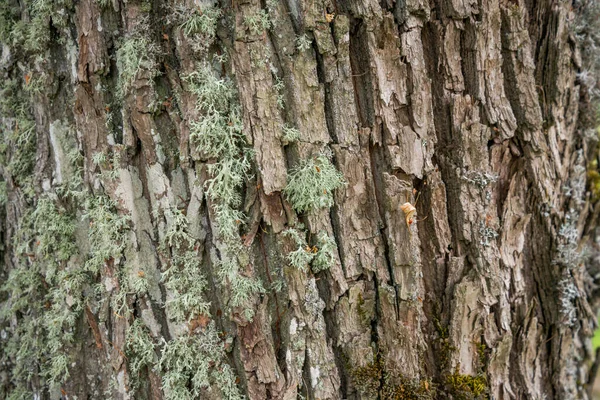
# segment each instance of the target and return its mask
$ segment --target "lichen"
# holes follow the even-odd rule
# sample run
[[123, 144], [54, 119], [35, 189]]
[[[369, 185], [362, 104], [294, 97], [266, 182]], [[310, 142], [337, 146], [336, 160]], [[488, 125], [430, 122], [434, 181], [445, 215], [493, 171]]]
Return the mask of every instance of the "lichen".
[[305, 51], [311, 48], [312, 46], [312, 40], [305, 34], [303, 34], [296, 37], [296, 48], [301, 52]]
[[235, 383], [235, 375], [230, 366], [225, 361], [224, 342], [216, 328], [214, 322], [210, 322], [204, 331], [194, 334], [184, 335], [172, 340], [165, 344], [158, 364], [163, 376], [163, 388], [166, 400], [180, 400], [202, 398], [204, 391], [214, 391], [219, 390], [223, 397], [232, 400], [240, 400], [244, 398], [240, 393]]
[[333, 191], [347, 184], [342, 173], [340, 173], [324, 154], [318, 156], [303, 160], [289, 172], [289, 179], [284, 191], [286, 197], [296, 211], [303, 212], [321, 208], [326, 208], [330, 207], [334, 204], [333, 195]]
[[271, 18], [267, 10], [262, 9], [250, 15], [244, 16], [244, 24], [247, 30], [253, 35], [260, 35], [266, 30], [270, 29], [272, 25]]
[[284, 125], [282, 129], [282, 134], [281, 141], [283, 145], [288, 145], [297, 141], [300, 139], [301, 135], [299, 130], [295, 128], [291, 127], [287, 125]]
[[159, 51], [158, 46], [154, 43], [142, 32], [145, 28], [140, 28], [139, 31], [124, 39], [121, 43], [116, 53], [117, 68], [119, 75], [117, 94], [118, 99], [124, 98], [131, 90], [135, 81], [141, 72], [145, 70], [148, 83], [153, 87], [153, 79], [159, 74], [158, 65], [156, 58]]
[[158, 361], [154, 342], [148, 330], [140, 319], [135, 319], [132, 325], [128, 328], [125, 343], [125, 354], [127, 357], [127, 365], [132, 377], [131, 382], [134, 389], [138, 387], [143, 369], [148, 368], [152, 369], [156, 365]]
[[287, 257], [291, 265], [300, 270], [305, 270], [307, 265], [311, 265], [313, 273], [316, 273], [331, 268], [334, 264], [337, 251], [337, 246], [335, 240], [324, 231], [320, 231], [317, 235], [315, 245], [311, 246], [308, 245], [305, 238], [306, 234], [303, 225], [299, 224], [296, 228], [289, 228], [284, 232], [284, 236], [290, 237], [294, 242], [297, 247], [297, 249], [289, 253]]

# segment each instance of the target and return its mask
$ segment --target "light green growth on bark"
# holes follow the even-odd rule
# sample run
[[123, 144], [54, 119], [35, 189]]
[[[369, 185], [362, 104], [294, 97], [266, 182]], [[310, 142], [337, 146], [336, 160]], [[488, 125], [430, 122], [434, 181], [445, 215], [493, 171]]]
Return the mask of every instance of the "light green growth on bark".
[[334, 238], [328, 235], [325, 231], [320, 231], [317, 236], [317, 251], [313, 260], [312, 265], [312, 269], [314, 273], [324, 270], [328, 269], [335, 264], [335, 255], [337, 252], [337, 246]]
[[112, 0], [94, 0], [99, 7], [103, 9], [108, 8], [112, 5]]
[[28, 197], [33, 197], [35, 194], [33, 186], [33, 173], [35, 162], [36, 146], [37, 142], [35, 124], [30, 115], [28, 104], [23, 97], [24, 93], [16, 79], [6, 79], [0, 83], [0, 111], [4, 117], [0, 121], [0, 131], [2, 135], [0, 139], [0, 163], [3, 167], [6, 174], [11, 175], [16, 186], [20, 187], [23, 193]]
[[291, 265], [298, 269], [305, 270], [306, 266], [310, 264], [314, 273], [328, 269], [334, 265], [335, 261], [335, 255], [337, 251], [337, 246], [334, 238], [330, 237], [325, 231], [318, 232], [317, 237], [316, 244], [312, 247], [308, 245], [305, 239], [305, 233], [301, 224], [299, 230], [292, 228], [285, 231], [284, 235], [289, 237], [294, 241], [298, 248], [288, 254], [288, 259]]
[[305, 233], [303, 227], [299, 227], [300, 231], [298, 229], [290, 228], [283, 232], [284, 236], [290, 237], [294, 242], [296, 246], [298, 246], [296, 250], [289, 253], [288, 255], [288, 259], [291, 265], [300, 270], [305, 270], [307, 265], [311, 262], [314, 257], [314, 254], [311, 249], [306, 242]]
[[168, 315], [178, 322], [188, 321], [201, 315], [209, 315], [210, 302], [205, 301], [205, 293], [208, 285], [206, 280], [202, 273], [199, 256], [193, 251], [185, 251], [182, 255], [174, 254], [172, 260], [172, 264], [163, 274], [163, 279], [165, 283], [165, 287], [174, 294], [172, 298], [167, 297], [166, 306]]
[[347, 184], [344, 177], [329, 160], [325, 155], [318, 156], [302, 161], [290, 171], [288, 183], [284, 190], [284, 194], [295, 210], [299, 212], [303, 212], [321, 208], [331, 207], [334, 203], [333, 196], [333, 191]]
[[498, 179], [498, 175], [493, 173], [476, 171], [470, 171], [466, 173], [460, 177], [465, 181], [472, 184], [477, 186], [481, 189], [483, 189], [492, 183], [496, 182]]
[[195, 240], [188, 232], [189, 223], [187, 217], [182, 210], [175, 208], [170, 208], [169, 212], [171, 219], [165, 234], [162, 245], [164, 248], [169, 247], [173, 247], [178, 250], [188, 248], [192, 246]]
[[74, 241], [75, 223], [73, 218], [69, 216], [66, 210], [57, 208], [53, 200], [47, 197], [42, 197], [39, 200], [36, 208], [31, 215], [33, 228], [37, 238], [35, 249], [36, 254], [42, 259], [47, 260], [51, 263], [65, 261], [78, 250]]
[[149, 84], [153, 86], [153, 79], [159, 74], [158, 65], [156, 58], [159, 51], [158, 46], [142, 33], [139, 33], [124, 40], [119, 47], [116, 53], [117, 69], [119, 72], [119, 80], [117, 93], [117, 97], [121, 99], [132, 89], [133, 85], [139, 74], [143, 71], [147, 72], [146, 78], [149, 80]]
[[[273, 88], [277, 94], [277, 97], [276, 97], [278, 108], [283, 110], [285, 107], [285, 99], [284, 92], [285, 84], [278, 71], [276, 67], [269, 61], [269, 66], [274, 84], [273, 83]], [[284, 135], [286, 130], [286, 126], [282, 129], [284, 130]], [[287, 129], [293, 129], [292, 127]]]
[[155, 349], [155, 345], [149, 331], [140, 319], [135, 319], [133, 323], [127, 330], [125, 345], [125, 352], [128, 362], [127, 364], [131, 374], [131, 381], [135, 388], [138, 386], [140, 375], [144, 368], [152, 369], [158, 363], [158, 358]]
[[249, 30], [252, 35], [260, 35], [266, 30], [270, 29], [272, 25], [270, 14], [265, 10], [262, 9], [253, 14], [247, 15], [244, 18], [244, 23], [245, 27]]
[[481, 221], [480, 224], [479, 229], [480, 245], [487, 247], [491, 245], [499, 236], [498, 232], [494, 229], [486, 224], [485, 222]]
[[183, 78], [188, 85], [189, 91], [197, 97], [197, 101], [196, 105], [198, 109], [207, 113], [228, 110], [231, 102], [236, 94], [235, 88], [230, 80], [217, 77], [208, 64], [203, 64], [195, 71]]
[[230, 227], [230, 223], [240, 219], [234, 209], [241, 203], [240, 190], [249, 176], [252, 153], [246, 142], [238, 106], [233, 104], [236, 94], [232, 83], [227, 80], [217, 78], [206, 63], [196, 71], [186, 77], [191, 92], [197, 96], [197, 109], [204, 113], [203, 117], [190, 123], [190, 141], [195, 144], [202, 155], [218, 161], [207, 166], [211, 177], [206, 184], [206, 193], [211, 199], [219, 202], [220, 225]]
[[76, 225], [74, 217], [64, 208], [57, 206], [54, 200], [46, 196], [39, 199], [36, 207], [22, 218], [15, 240], [16, 253], [20, 255], [17, 266], [11, 270], [9, 277], [0, 290], [7, 293], [11, 299], [0, 314], [0, 320], [5, 320], [16, 313], [21, 314], [22, 318], [4, 352], [14, 363], [14, 375], [18, 390], [39, 371], [47, 386], [54, 386], [68, 378], [71, 361], [65, 347], [73, 341], [75, 327], [84, 305], [83, 290], [87, 278], [84, 273], [68, 263], [69, 258], [77, 254], [74, 234]]
[[197, 96], [197, 108], [203, 115], [199, 120], [190, 122], [190, 139], [202, 156], [215, 161], [208, 164], [209, 179], [205, 182], [205, 193], [212, 202], [218, 237], [225, 245], [216, 261], [217, 271], [221, 284], [228, 288], [229, 301], [228, 305], [232, 307], [245, 307], [246, 315], [251, 316], [252, 312], [246, 302], [255, 294], [263, 291], [262, 284], [254, 278], [250, 278], [240, 273], [240, 264], [246, 265], [248, 261], [244, 263], [240, 262], [240, 257], [248, 259], [247, 250], [241, 245], [240, 228], [245, 222], [245, 215], [239, 209], [242, 201], [241, 192], [246, 182], [250, 177], [252, 153], [245, 137], [235, 90], [232, 82], [217, 77], [208, 64], [203, 64], [197, 71], [186, 78], [190, 91]]
[[185, 19], [183, 23], [181, 23], [180, 27], [183, 31], [185, 35], [189, 37], [198, 34], [211, 39], [216, 36], [217, 25], [218, 21], [222, 14], [220, 9], [209, 7], [199, 10], [195, 9], [191, 10], [181, 7], [176, 9], [176, 11], [182, 14], [180, 19]]
[[283, 145], [287, 145], [295, 142], [299, 140], [301, 136], [300, 131], [297, 129], [293, 127], [287, 126], [289, 125], [284, 125], [282, 129], [282, 134], [281, 141]]
[[296, 47], [300, 52], [305, 51], [311, 48], [312, 46], [312, 40], [305, 34], [301, 35], [296, 37]]
[[210, 303], [205, 300], [208, 283], [202, 272], [201, 258], [195, 246], [196, 240], [188, 232], [189, 223], [185, 214], [181, 210], [173, 208], [169, 210], [171, 217], [171, 221], [162, 242], [163, 251], [171, 250], [170, 265], [162, 274], [162, 279], [167, 289], [169, 290], [166, 303], [167, 315], [178, 323], [189, 321], [201, 315], [208, 315]]
[[0, 207], [4, 207], [8, 200], [7, 195], [7, 187], [6, 182], [2, 181], [0, 181]]
[[88, 235], [90, 246], [90, 256], [85, 265], [85, 269], [95, 274], [99, 272], [102, 267], [109, 259], [118, 259], [125, 248], [126, 238], [126, 233], [129, 228], [130, 218], [117, 212], [115, 203], [109, 198], [105, 196], [89, 196], [85, 204], [86, 213], [83, 217], [89, 219], [89, 231]]
[[4, 9], [5, 20], [0, 22], [5, 28], [0, 27], [0, 31], [5, 31], [9, 34], [1, 37], [8, 38], [11, 45], [21, 47], [29, 53], [38, 54], [45, 52], [48, 48], [52, 40], [62, 41], [62, 37], [52, 38], [53, 33], [52, 26], [57, 31], [67, 27], [70, 23], [68, 10], [72, 9], [73, 3], [71, 0], [34, 0], [25, 2], [30, 19], [27, 23], [23, 20], [11, 21], [10, 14], [14, 15], [21, 10], [17, 8], [10, 9], [10, 3], [0, 7]]
[[[225, 344], [212, 321], [203, 332], [196, 334], [184, 335], [172, 340], [165, 344], [159, 364], [160, 369], [163, 375], [163, 388], [166, 400], [183, 400], [210, 397], [204, 392], [212, 392], [213, 397], [233, 400], [244, 399], [235, 384], [235, 376], [230, 366], [224, 362], [226, 358], [224, 348]], [[220, 390], [220, 395], [214, 392]]]

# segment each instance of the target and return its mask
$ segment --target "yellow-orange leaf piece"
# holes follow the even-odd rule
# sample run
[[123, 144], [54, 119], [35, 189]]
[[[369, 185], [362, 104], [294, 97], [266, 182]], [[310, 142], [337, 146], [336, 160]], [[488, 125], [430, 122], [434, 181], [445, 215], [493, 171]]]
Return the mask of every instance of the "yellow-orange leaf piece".
[[416, 209], [413, 205], [408, 202], [406, 203], [405, 203], [400, 207], [403, 212], [404, 212], [406, 219], [407, 226], [409, 226], [412, 224], [414, 215], [416, 213]]

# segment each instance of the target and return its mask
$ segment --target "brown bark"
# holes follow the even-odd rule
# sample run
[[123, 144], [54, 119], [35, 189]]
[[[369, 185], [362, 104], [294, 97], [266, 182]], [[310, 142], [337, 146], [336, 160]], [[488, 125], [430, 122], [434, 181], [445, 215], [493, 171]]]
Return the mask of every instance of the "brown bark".
[[[0, 389], [1, 398], [162, 398], [337, 399], [562, 399], [587, 398], [595, 356], [590, 339], [596, 326], [598, 245], [596, 222], [599, 211], [588, 165], [597, 154], [590, 86], [580, 78], [589, 57], [575, 26], [594, 9], [557, 1], [407, 1], [249, 0], [213, 4], [197, 1], [44, 0], [10, 1], [0, 7], [2, 93], [0, 167], [1, 238]], [[304, 210], [290, 201], [290, 182], [296, 170], [308, 161], [316, 180], [328, 173], [329, 160], [346, 181], [333, 192], [333, 204]], [[416, 215], [407, 217], [401, 207], [405, 202], [416, 206]], [[299, 139], [285, 137], [290, 127], [299, 130]], [[294, 251], [306, 261], [296, 266], [290, 255]]]

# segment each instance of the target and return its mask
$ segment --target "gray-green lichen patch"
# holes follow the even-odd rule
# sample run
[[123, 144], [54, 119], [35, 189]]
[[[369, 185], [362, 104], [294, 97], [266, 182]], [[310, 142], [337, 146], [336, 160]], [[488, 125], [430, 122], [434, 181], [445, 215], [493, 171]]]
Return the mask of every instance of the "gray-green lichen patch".
[[333, 191], [345, 185], [346, 182], [343, 176], [325, 155], [318, 155], [318, 156], [303, 160], [294, 168], [290, 171], [287, 185], [284, 190], [286, 196], [296, 211], [301, 212], [309, 211], [315, 209], [331, 207], [334, 203], [333, 198]]

